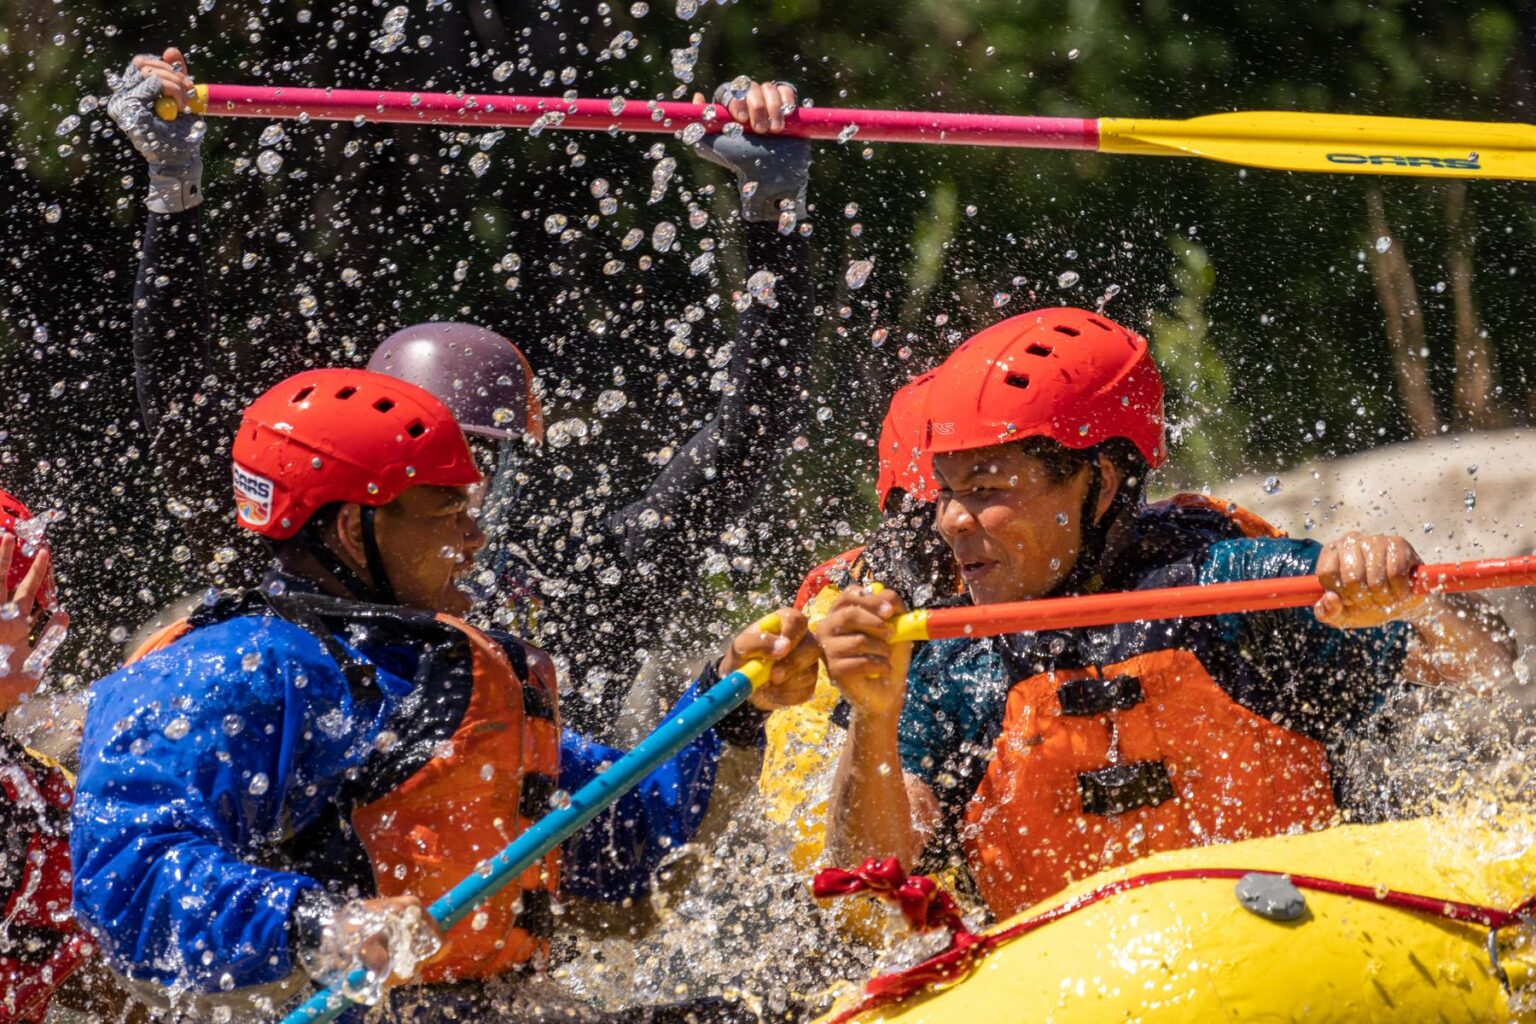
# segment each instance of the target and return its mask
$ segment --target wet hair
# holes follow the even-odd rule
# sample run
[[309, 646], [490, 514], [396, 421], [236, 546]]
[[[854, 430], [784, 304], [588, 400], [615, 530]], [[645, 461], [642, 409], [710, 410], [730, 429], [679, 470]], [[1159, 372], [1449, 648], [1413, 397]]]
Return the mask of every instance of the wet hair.
[[1113, 519], [1119, 509], [1138, 506], [1145, 487], [1145, 481], [1149, 468], [1144, 458], [1132, 443], [1122, 438], [1113, 438], [1098, 445], [1083, 449], [1071, 449], [1049, 438], [1031, 437], [1017, 443], [1018, 449], [1043, 467], [1052, 485], [1064, 484], [1103, 454], [1120, 472], [1122, 481], [1109, 517]]

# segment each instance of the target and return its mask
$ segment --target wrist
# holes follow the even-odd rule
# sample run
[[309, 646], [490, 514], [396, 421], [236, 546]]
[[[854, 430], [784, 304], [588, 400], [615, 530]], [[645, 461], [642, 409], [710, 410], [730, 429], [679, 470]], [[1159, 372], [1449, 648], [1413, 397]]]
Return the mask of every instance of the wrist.
[[203, 166], [199, 155], [194, 152], [178, 163], [150, 163], [150, 180], [147, 205], [151, 212], [166, 214], [182, 213], [197, 206], [202, 202], [202, 176]]
[[901, 705], [889, 706], [863, 706], [850, 703], [850, 711], [849, 725], [850, 731], [856, 730], [863, 734], [895, 736], [900, 718]]

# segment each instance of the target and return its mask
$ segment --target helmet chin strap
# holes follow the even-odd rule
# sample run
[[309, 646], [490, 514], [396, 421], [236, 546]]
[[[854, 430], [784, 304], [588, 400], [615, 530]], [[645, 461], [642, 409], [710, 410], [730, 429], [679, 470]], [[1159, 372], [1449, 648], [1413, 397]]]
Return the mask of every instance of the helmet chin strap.
[[375, 520], [376, 508], [369, 506], [361, 506], [361, 532], [368, 569], [373, 582], [374, 602], [382, 604], [399, 604], [398, 600], [388, 575], [377, 541], [375, 529]]
[[1097, 591], [1101, 585], [1098, 576], [1105, 557], [1109, 530], [1117, 518], [1124, 490], [1122, 486], [1101, 518], [1096, 514], [1103, 483], [1103, 473], [1096, 452], [1089, 462], [1091, 478], [1080, 513], [1080, 539], [1078, 557], [1071, 571], [1047, 596], [1051, 597]]
[[321, 534], [321, 527], [312, 518], [297, 535], [304, 549], [322, 565], [352, 597], [360, 601], [379, 604], [397, 604], [398, 600], [388, 577], [377, 542], [374, 520], [376, 509], [370, 506], [361, 506], [361, 532], [365, 555], [370, 575], [375, 582], [371, 585], [342, 560], [326, 542]]

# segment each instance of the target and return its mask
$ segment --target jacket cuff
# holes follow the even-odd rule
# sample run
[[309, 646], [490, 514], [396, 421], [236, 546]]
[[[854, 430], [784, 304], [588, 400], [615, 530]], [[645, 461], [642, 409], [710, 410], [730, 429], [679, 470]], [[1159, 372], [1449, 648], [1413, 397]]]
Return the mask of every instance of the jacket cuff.
[[[748, 701], [743, 701], [714, 727], [717, 735], [726, 743], [733, 746], [760, 750], [766, 748], [766, 737], [765, 724], [771, 713], [757, 708]], [[705, 667], [696, 686], [701, 693], [719, 682], [718, 664], [710, 663]]]

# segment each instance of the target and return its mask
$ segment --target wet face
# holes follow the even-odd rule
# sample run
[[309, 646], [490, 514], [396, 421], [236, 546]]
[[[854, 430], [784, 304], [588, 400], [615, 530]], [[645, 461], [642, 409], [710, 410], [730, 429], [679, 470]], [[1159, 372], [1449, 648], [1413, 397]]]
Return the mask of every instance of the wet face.
[[941, 488], [937, 508], [937, 528], [961, 567], [961, 576], [975, 604], [986, 604], [1033, 599], [1049, 593], [1074, 569], [1079, 553], [1082, 509], [1092, 477], [1086, 464], [1064, 482], [1056, 479], [1039, 459], [1024, 452], [1017, 443], [967, 452], [934, 456], [934, 467]]
[[460, 585], [473, 570], [475, 554], [485, 545], [485, 537], [471, 514], [471, 496], [469, 487], [417, 486], [405, 491], [397, 500], [379, 509], [375, 517], [375, 534], [391, 585], [401, 606], [461, 616], [473, 606], [473, 597]]

